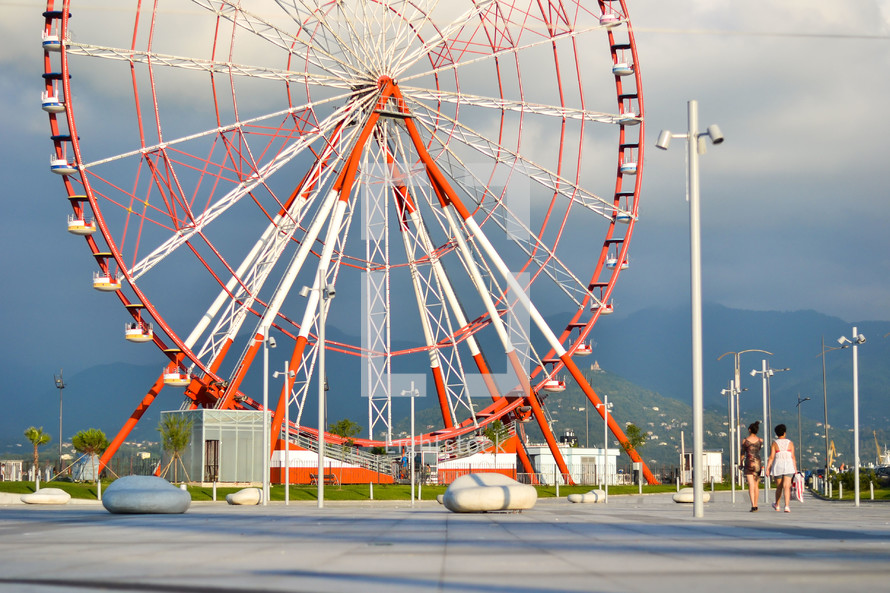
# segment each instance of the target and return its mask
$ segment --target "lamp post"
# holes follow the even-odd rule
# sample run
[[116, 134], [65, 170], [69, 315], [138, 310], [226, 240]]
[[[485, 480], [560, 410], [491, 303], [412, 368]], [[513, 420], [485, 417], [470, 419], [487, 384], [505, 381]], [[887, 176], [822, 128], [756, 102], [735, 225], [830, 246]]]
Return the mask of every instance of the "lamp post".
[[416, 470], [415, 463], [415, 398], [420, 395], [419, 389], [416, 389], [414, 381], [411, 381], [409, 390], [402, 390], [400, 395], [410, 397], [410, 415], [411, 431], [410, 466], [411, 482], [411, 506], [413, 507], [415, 503], [415, 474]]
[[[771, 441], [770, 433], [771, 413], [771, 398], [770, 377], [774, 376], [776, 372], [790, 371], [790, 368], [776, 369], [769, 368], [767, 360], [763, 358], [762, 363], [762, 369], [759, 371], [754, 369], [749, 372], [751, 376], [761, 375], [762, 379], [763, 399], [763, 421], [765, 425], [765, 446], [767, 458], [769, 454]], [[765, 503], [767, 500], [767, 491], [770, 486], [770, 477], [765, 475], [763, 492]]]
[[800, 406], [803, 402], [808, 401], [812, 398], [808, 398], [810, 397], [801, 398], [799, 392], [797, 396], [798, 400], [797, 402], [798, 428], [798, 463], [797, 465], [798, 471], [802, 471], [802, 442], [801, 421], [801, 417]]
[[737, 461], [738, 455], [736, 451], [735, 437], [737, 421], [735, 416], [737, 404], [734, 405], [734, 397], [737, 402], [740, 391], [737, 386], [734, 380], [731, 380], [729, 389], [720, 390], [722, 395], [728, 395], [728, 418], [730, 426], [730, 432], [729, 436], [730, 444], [731, 493], [731, 502], [735, 503], [735, 491], [737, 468]]
[[62, 369], [60, 369], [59, 375], [54, 377], [55, 386], [59, 391], [59, 433], [58, 437], [59, 443], [58, 473], [62, 473], [62, 442], [63, 444], [62, 431], [63, 405], [63, 391], [66, 385], [63, 379]]
[[[285, 437], [284, 444], [285, 448], [283, 453], [285, 473], [284, 479], [285, 505], [289, 504], [289, 468], [289, 446], [290, 442], [289, 419], [290, 393], [285, 394], [285, 418], [284, 423]], [[286, 361], [284, 365], [284, 371], [277, 371], [273, 373], [274, 378], [281, 376], [292, 378], [297, 375], [293, 370], [289, 370], [289, 363]], [[285, 379], [284, 388], [286, 389], [288, 384], [287, 379]], [[274, 339], [270, 346], [274, 348]], [[264, 505], [266, 499], [264, 497]]]
[[859, 334], [856, 327], [853, 327], [852, 335], [851, 339], [841, 335], [837, 342], [844, 348], [852, 345], [853, 359], [853, 409], [854, 431], [854, 498], [855, 506], [860, 506], [860, 478], [859, 474], [860, 468], [859, 445], [859, 414], [858, 379], [858, 345], [865, 343], [866, 339], [863, 335]]
[[703, 397], [701, 277], [700, 214], [699, 169], [698, 157], [705, 152], [706, 146], [704, 139], [707, 135], [713, 144], [720, 144], [725, 140], [718, 126], [710, 125], [705, 132], [698, 133], [698, 102], [691, 99], [688, 103], [688, 129], [686, 134], [673, 134], [667, 130], [661, 131], [655, 146], [664, 150], [668, 150], [671, 138], [685, 138], [688, 151], [688, 180], [687, 184], [690, 218], [690, 257], [691, 279], [692, 341], [693, 426], [694, 434], [693, 469], [693, 517], [703, 517], [703, 483], [700, 479], [703, 461]]
[[602, 403], [596, 405], [597, 408], [603, 407], [604, 421], [604, 427], [603, 460], [603, 487], [605, 495], [604, 499], [607, 504], [608, 500], [608, 473], [607, 469], [608, 465], [607, 445], [608, 439], [608, 419], [610, 406], [608, 402], [608, 395], [605, 395]]
[[826, 373], [825, 354], [831, 351], [845, 348], [842, 346], [825, 348], [824, 336], [822, 336], [821, 347], [822, 369], [823, 397], [824, 423], [823, 423], [825, 442], [825, 465], [823, 485], [824, 494], [827, 494], [828, 480], [830, 474], [829, 459], [830, 459], [829, 430], [827, 409], [827, 390]]
[[[270, 494], [270, 444], [268, 408], [268, 377], [269, 373], [268, 350], [277, 346], [274, 337], [268, 336], [268, 327], [263, 332], [264, 337], [263, 342], [263, 445], [262, 453], [263, 459], [262, 505], [267, 506]], [[275, 373], [276, 377], [279, 373]]]
[[318, 350], [318, 463], [317, 486], [317, 508], [324, 509], [324, 468], [326, 408], [325, 393], [326, 386], [325, 351], [325, 332], [328, 303], [335, 295], [335, 286], [327, 284], [327, 265], [320, 265], [318, 269], [315, 287], [311, 288], [305, 286], [300, 290], [300, 295], [305, 297], [313, 290], [319, 291], [318, 306], [318, 338], [317, 342]]

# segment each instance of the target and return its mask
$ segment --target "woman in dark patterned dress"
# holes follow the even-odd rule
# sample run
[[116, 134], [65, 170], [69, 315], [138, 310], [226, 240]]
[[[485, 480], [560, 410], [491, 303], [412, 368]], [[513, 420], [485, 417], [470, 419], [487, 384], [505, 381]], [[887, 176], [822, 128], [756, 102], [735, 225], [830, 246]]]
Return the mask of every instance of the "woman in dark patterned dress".
[[751, 501], [751, 507], [750, 512], [756, 512], [758, 509], [759, 487], [759, 479], [762, 465], [761, 452], [763, 441], [758, 435], [760, 422], [757, 421], [748, 426], [749, 434], [742, 442], [741, 448], [742, 456], [740, 465], [743, 467], [745, 476], [747, 477], [749, 496]]

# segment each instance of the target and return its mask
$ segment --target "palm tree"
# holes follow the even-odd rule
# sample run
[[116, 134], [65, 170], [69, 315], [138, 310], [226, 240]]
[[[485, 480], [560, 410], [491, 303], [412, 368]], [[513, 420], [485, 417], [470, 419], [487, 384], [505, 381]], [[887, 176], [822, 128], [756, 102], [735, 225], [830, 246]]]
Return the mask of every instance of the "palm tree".
[[167, 414], [162, 419], [157, 429], [161, 433], [162, 449], [172, 454], [171, 460], [162, 472], [162, 476], [165, 475], [171, 464], [173, 464], [174, 474], [174, 482], [178, 481], [178, 470], [175, 463], [178, 459], [180, 465], [182, 465], [187, 480], [189, 479], [188, 475], [180, 455], [189, 445], [191, 438], [191, 433], [193, 425], [193, 420], [181, 414]]
[[76, 451], [90, 456], [93, 472], [98, 482], [98, 475], [96, 475], [95, 461], [95, 457], [105, 451], [109, 447], [109, 442], [102, 430], [91, 428], [78, 432], [72, 439], [72, 443]]
[[33, 446], [33, 464], [35, 475], [35, 483], [39, 485], [39, 453], [38, 448], [49, 443], [51, 440], [51, 436], [43, 430], [43, 427], [37, 428], [32, 426], [24, 431], [24, 436], [30, 441]]

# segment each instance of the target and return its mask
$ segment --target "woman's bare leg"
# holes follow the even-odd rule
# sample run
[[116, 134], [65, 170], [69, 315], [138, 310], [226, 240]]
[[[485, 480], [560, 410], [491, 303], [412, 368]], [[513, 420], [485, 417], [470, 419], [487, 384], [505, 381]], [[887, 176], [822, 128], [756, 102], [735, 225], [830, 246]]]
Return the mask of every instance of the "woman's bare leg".
[[759, 491], [757, 476], [752, 475], [748, 474], [746, 476], [748, 483], [748, 489], [752, 507], [758, 507]]

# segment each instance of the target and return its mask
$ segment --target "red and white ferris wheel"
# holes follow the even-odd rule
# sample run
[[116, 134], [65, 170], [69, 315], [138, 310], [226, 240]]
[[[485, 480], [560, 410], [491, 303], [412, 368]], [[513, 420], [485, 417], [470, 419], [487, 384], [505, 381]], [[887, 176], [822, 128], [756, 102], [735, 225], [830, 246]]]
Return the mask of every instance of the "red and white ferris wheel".
[[[438, 440], [474, 431], [493, 421], [537, 421], [562, 473], [569, 474], [548, 422], [545, 397], [574, 381], [593, 405], [602, 404], [578, 364], [592, 352], [593, 325], [612, 310], [612, 290], [628, 259], [628, 248], [637, 218], [643, 158], [644, 116], [639, 62], [625, 1], [547, 0], [213, 0], [132, 2], [108, 12], [70, 0], [47, 0], [43, 38], [45, 57], [43, 108], [49, 115], [53, 144], [51, 169], [63, 179], [71, 207], [67, 230], [84, 238], [95, 259], [94, 289], [114, 293], [126, 310], [125, 338], [157, 345], [159, 375], [102, 458], [106, 464], [162, 388], [184, 389], [186, 408], [261, 409], [256, 387], [267, 379], [262, 351], [272, 337], [287, 354], [289, 372], [272, 399], [274, 439], [316, 430], [302, 413], [313, 384], [318, 389], [319, 346], [354, 378], [367, 401], [368, 437], [357, 444], [405, 444], [392, 438], [392, 398], [419, 387], [436, 400], [442, 425], [435, 429]], [[318, 340], [325, 320], [339, 329], [334, 340]], [[621, 443], [628, 441], [611, 413], [608, 426]]]

